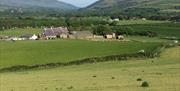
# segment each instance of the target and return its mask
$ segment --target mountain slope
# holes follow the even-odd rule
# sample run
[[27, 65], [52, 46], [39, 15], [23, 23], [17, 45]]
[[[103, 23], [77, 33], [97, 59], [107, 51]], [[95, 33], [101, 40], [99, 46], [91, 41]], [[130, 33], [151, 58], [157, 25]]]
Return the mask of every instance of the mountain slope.
[[37, 8], [35, 7], [40, 8], [52, 8], [66, 10], [76, 9], [76, 7], [72, 5], [57, 1], [58, 0], [27, 0], [29, 1], [25, 0], [0, 0], [0, 4], [1, 10], [4, 6], [5, 8], [9, 7], [13, 7], [24, 8]]
[[162, 10], [179, 10], [180, 4], [180, 0], [100, 0], [95, 3], [87, 7], [86, 9], [91, 10], [106, 10], [104, 9], [110, 10], [114, 10], [116, 9], [121, 10], [133, 8], [154, 8]]
[[37, 7], [43, 7], [52, 8], [67, 9], [74, 9], [75, 7], [69, 4], [68, 4], [61, 2], [60, 2], [56, 0], [27, 0], [29, 1], [25, 0], [0, 0], [0, 5], [18, 7], [27, 7], [25, 8], [30, 7], [34, 7], [32, 6]]

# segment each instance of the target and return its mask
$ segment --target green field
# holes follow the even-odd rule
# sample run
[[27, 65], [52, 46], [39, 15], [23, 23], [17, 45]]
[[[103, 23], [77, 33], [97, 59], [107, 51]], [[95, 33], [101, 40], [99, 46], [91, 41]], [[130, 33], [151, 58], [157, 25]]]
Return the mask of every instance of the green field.
[[[107, 62], [95, 62], [92, 64], [87, 64], [89, 63], [78, 65], [60, 66], [55, 68], [47, 69], [49, 67], [44, 67], [35, 69], [25, 70], [18, 71], [6, 72], [0, 72], [0, 91], [179, 91], [180, 89], [179, 84], [180, 86], [180, 46], [163, 50], [159, 57], [153, 58], [131, 58], [125, 61], [110, 60]], [[98, 41], [76, 40], [67, 39], [45, 40], [29, 41], [31, 40], [23, 41], [14, 41], [0, 40], [0, 69], [12, 67], [14, 66], [19, 67], [19, 65], [30, 66], [37, 65], [41, 65], [51, 63], [67, 63], [84, 59], [89, 58], [109, 56], [115, 55], [130, 54], [136, 54], [139, 50], [143, 50], [147, 53], [151, 52], [155, 50], [161, 45], [165, 43], [172, 43], [172, 40], [161, 39], [164, 37], [175, 37], [180, 38], [180, 25], [173, 23], [167, 23], [167, 21], [153, 21], [131, 20], [129, 21], [120, 21], [119, 27], [126, 26], [130, 27], [134, 31], [151, 31], [155, 32], [159, 35], [153, 38], [140, 36], [125, 36], [125, 40], [131, 40], [127, 42], [123, 41]], [[0, 35], [15, 36], [20, 36], [26, 34], [37, 34], [42, 32], [42, 30], [38, 28], [33, 28], [31, 29], [15, 29], [0, 31]], [[147, 81], [149, 83], [149, 87], [140, 87], [143, 81]], [[142, 79], [141, 81], [137, 81], [138, 77]]]
[[136, 32], [141, 31], [149, 31], [156, 32], [158, 36], [163, 37], [175, 37], [180, 38], [180, 24], [178, 23], [164, 23], [160, 24], [142, 24], [128, 25], [129, 28], [130, 26], [133, 30], [134, 31], [138, 31]]
[[0, 35], [11, 36], [17, 36], [17, 37], [21, 36], [25, 34], [36, 34], [36, 35], [43, 32], [43, 29], [37, 28], [27, 28], [23, 29], [21, 28], [18, 28], [14, 29], [10, 29], [2, 31], [0, 31]]
[[131, 41], [142, 42], [174, 42], [171, 40], [163, 39], [159, 37], [153, 37], [139, 36], [127, 36], [126, 39]]
[[42, 64], [60, 62], [64, 62], [75, 61], [81, 59], [95, 57], [107, 56], [111, 55], [130, 54], [136, 53], [140, 50], [145, 50], [145, 52], [150, 52], [157, 48], [161, 43], [155, 43], [151, 42], [147, 43], [135, 42], [116, 42], [118, 41], [110, 42], [103, 42], [97, 41], [99, 42], [94, 41], [78, 40], [40, 40], [38, 41], [19, 41], [15, 42], [9, 41], [0, 41], [1, 56], [0, 60], [1, 64], [0, 63], [0, 68], [9, 67], [19, 65], [31, 65]]
[[[177, 47], [168, 49], [162, 52], [161, 56], [158, 58], [142, 60], [133, 60], [118, 62], [119, 61], [100, 63], [69, 66], [52, 69], [40, 70], [24, 71], [22, 72], [0, 73], [0, 80], [1, 86], [0, 90], [3, 91], [179, 91], [180, 89], [180, 59], [180, 55], [179, 57], [180, 51], [180, 47]], [[143, 81], [147, 81], [150, 86], [145, 88], [141, 87], [140, 88], [142, 81], [135, 81], [140, 77]]]
[[171, 21], [161, 21], [147, 20], [120, 20], [117, 25], [130, 25], [143, 24], [154, 24], [167, 23]]

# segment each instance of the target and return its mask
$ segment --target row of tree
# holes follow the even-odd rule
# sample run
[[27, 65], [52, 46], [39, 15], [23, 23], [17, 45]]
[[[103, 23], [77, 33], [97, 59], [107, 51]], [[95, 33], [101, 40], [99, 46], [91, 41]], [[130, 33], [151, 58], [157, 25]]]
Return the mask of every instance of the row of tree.
[[150, 31], [138, 31], [132, 30], [134, 29], [129, 26], [116, 26], [102, 25], [97, 25], [99, 26], [95, 26], [93, 29], [93, 33], [97, 35], [101, 35], [106, 36], [104, 35], [115, 33], [117, 35], [128, 35], [126, 36], [131, 35], [135, 35], [144, 36], [153, 37], [157, 36], [157, 33]]
[[[17, 10], [12, 10], [12, 9], [4, 11], [0, 11], [0, 17], [28, 17], [30, 16], [37, 17], [41, 16], [46, 17], [80, 17], [95, 17], [99, 16], [106, 17], [108, 16], [113, 17], [118, 17], [120, 19], [125, 19], [142, 18], [146, 18], [150, 20], [171, 20], [175, 21], [179, 20], [180, 14], [180, 12], [162, 12], [160, 9], [156, 8], [130, 8], [122, 10], [116, 9], [116, 8], [112, 10], [113, 9], [108, 9], [92, 10], [81, 9], [76, 11], [64, 11], [60, 10], [46, 9], [48, 10], [39, 8], [39, 9], [32, 11], [27, 11], [29, 10], [22, 12], [17, 12]], [[179, 9], [179, 7], [176, 7], [176, 9]]]

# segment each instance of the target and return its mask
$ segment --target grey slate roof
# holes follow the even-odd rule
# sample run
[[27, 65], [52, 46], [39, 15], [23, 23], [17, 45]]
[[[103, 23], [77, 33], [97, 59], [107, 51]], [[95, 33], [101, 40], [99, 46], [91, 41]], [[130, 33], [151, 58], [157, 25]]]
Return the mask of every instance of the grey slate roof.
[[63, 34], [68, 34], [69, 32], [67, 28], [65, 27], [58, 27], [56, 28], [44, 28], [44, 30], [43, 34], [46, 36], [55, 36]]

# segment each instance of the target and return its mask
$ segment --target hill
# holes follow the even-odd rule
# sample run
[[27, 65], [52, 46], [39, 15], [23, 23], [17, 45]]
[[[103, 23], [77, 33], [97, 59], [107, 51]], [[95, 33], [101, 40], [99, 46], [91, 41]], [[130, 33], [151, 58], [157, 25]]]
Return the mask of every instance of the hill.
[[103, 13], [118, 13], [129, 14], [130, 12], [130, 15], [137, 15], [148, 14], [152, 14], [150, 15], [157, 13], [157, 14], [161, 13], [162, 14], [166, 13], [167, 15], [167, 13], [173, 16], [172, 12], [176, 14], [173, 14], [175, 15], [179, 14], [180, 10], [180, 1], [178, 0], [100, 0], [91, 5], [85, 8], [87, 9], [84, 10], [89, 10], [95, 12], [95, 11]]
[[0, 0], [0, 5], [3, 6], [10, 7], [25, 8], [39, 7], [46, 8], [54, 8], [66, 10], [69, 9], [67, 10], [72, 9], [76, 9], [76, 7], [72, 5], [62, 2], [55, 0], [27, 0], [29, 1], [25, 0]]
[[16, 16], [24, 16], [22, 15], [27, 16], [27, 15], [30, 16], [36, 16], [34, 15], [40, 16], [50, 14], [61, 14], [68, 11], [72, 10], [76, 10], [78, 8], [74, 6], [73, 5], [62, 2], [55, 0], [27, 0], [29, 1], [25, 0], [0, 0], [0, 16], [2, 17], [11, 16], [15, 17]]
[[124, 9], [133, 8], [156, 8], [164, 10], [171, 9], [178, 10], [180, 6], [180, 1], [178, 0], [101, 0], [99, 1], [98, 1], [95, 3], [87, 7], [88, 9], [93, 10], [104, 9], [108, 9], [119, 8], [120, 10]]

